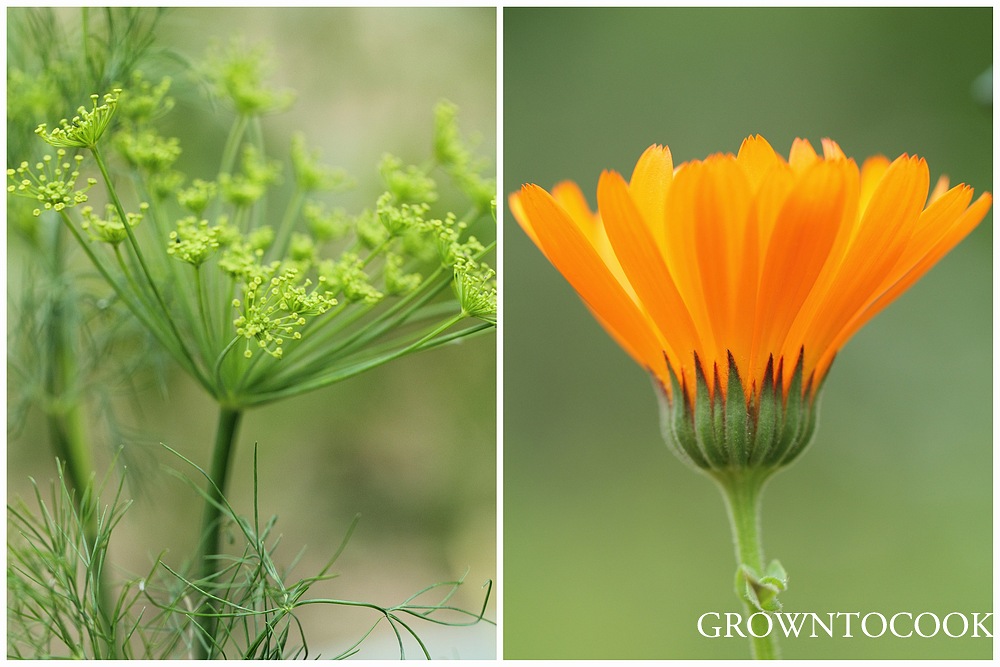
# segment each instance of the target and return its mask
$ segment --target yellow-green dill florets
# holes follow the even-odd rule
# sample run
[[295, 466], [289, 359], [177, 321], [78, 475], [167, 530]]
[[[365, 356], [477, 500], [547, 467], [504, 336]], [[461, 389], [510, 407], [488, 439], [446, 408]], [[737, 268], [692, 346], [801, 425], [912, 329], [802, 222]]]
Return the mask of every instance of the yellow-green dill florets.
[[146, 170], [153, 173], [159, 173], [169, 168], [177, 159], [181, 152], [178, 139], [174, 137], [166, 138], [159, 135], [155, 130], [148, 129], [135, 133], [122, 132], [115, 136], [115, 146], [126, 160], [132, 165]]
[[351, 230], [353, 223], [350, 217], [344, 209], [340, 208], [327, 212], [323, 204], [310, 200], [305, 203], [302, 214], [308, 228], [316, 240], [321, 243], [327, 241], [342, 238]]
[[346, 188], [351, 184], [349, 176], [343, 169], [333, 168], [318, 164], [319, 154], [315, 151], [308, 151], [305, 144], [305, 136], [301, 133], [295, 133], [292, 138], [291, 150], [290, 154], [293, 171], [298, 188], [304, 192], [323, 191], [329, 191]]
[[318, 267], [319, 275], [333, 294], [343, 294], [344, 298], [351, 302], [361, 302], [371, 305], [377, 303], [384, 298], [384, 294], [375, 288], [371, 283], [363, 262], [355, 253], [344, 253], [339, 260], [323, 260]]
[[264, 253], [263, 249], [255, 248], [241, 238], [227, 244], [218, 262], [219, 268], [232, 277], [242, 279], [262, 273], [261, 260]]
[[144, 78], [141, 72], [135, 71], [132, 76], [132, 81], [120, 99], [118, 113], [125, 120], [134, 125], [142, 125], [161, 117], [170, 111], [175, 106], [175, 100], [167, 95], [172, 83], [171, 77], [164, 77], [155, 85]]
[[483, 213], [495, 208], [496, 190], [496, 180], [492, 178], [485, 178], [471, 170], [454, 173], [453, 177], [460, 190], [471, 199], [478, 212]]
[[486, 265], [467, 262], [460, 266], [456, 266], [453, 285], [456, 297], [463, 311], [467, 315], [495, 324], [497, 320], [497, 304], [496, 273]]
[[238, 114], [246, 116], [260, 115], [285, 109], [294, 101], [294, 95], [289, 91], [272, 89], [267, 86], [264, 80], [267, 74], [267, 63], [270, 58], [266, 49], [261, 47], [250, 49], [243, 47], [239, 42], [234, 40], [226, 51], [217, 50], [208, 57], [207, 74], [214, 84], [216, 93], [230, 101]]
[[[108, 203], [105, 207], [105, 218], [95, 214], [92, 207], [88, 206], [82, 208], [80, 212], [83, 219], [81, 226], [89, 235], [92, 240], [108, 243], [115, 246], [125, 241], [128, 237], [127, 231], [115, 206]], [[127, 222], [130, 227], [134, 228], [143, 219], [143, 215], [150, 206], [144, 202], [140, 206], [140, 213], [126, 213]]]
[[241, 162], [243, 173], [234, 175], [222, 174], [218, 177], [224, 199], [237, 206], [250, 206], [260, 199], [265, 193], [268, 185], [275, 182], [280, 174], [281, 168], [280, 162], [274, 161], [268, 161], [251, 145], [246, 145], [244, 149]]
[[167, 253], [182, 261], [198, 266], [202, 265], [220, 245], [218, 238], [218, 230], [214, 227], [210, 227], [207, 220], [200, 220], [194, 216], [188, 216], [178, 221], [176, 230], [170, 232], [167, 247]]
[[376, 203], [376, 215], [391, 237], [401, 236], [412, 228], [420, 226], [423, 222], [423, 215], [429, 211], [430, 207], [427, 203], [394, 205], [395, 198], [389, 191], [379, 197]]
[[275, 237], [275, 231], [270, 225], [264, 225], [250, 232], [247, 238], [247, 242], [252, 249], [257, 250], [265, 251], [273, 244]]
[[206, 181], [199, 179], [194, 179], [189, 187], [177, 192], [177, 199], [180, 204], [199, 217], [206, 210], [211, 201], [215, 196], [218, 188], [214, 182]]
[[176, 170], [170, 169], [166, 169], [158, 172], [150, 172], [148, 175], [148, 183], [150, 192], [159, 200], [163, 200], [177, 192], [184, 182], [185, 178], [184, 174]]
[[90, 111], [81, 106], [72, 120], [60, 120], [60, 126], [48, 133], [46, 124], [39, 125], [35, 132], [44, 140], [51, 145], [57, 147], [80, 148], [93, 148], [109, 126], [116, 110], [121, 89], [116, 89], [104, 96], [102, 104], [98, 104], [99, 96], [95, 94], [91, 96], [93, 107]]
[[435, 160], [443, 166], [463, 166], [469, 162], [469, 153], [460, 140], [456, 119], [458, 107], [449, 101], [440, 101], [434, 109], [434, 123], [433, 146]]
[[460, 241], [461, 235], [467, 226], [464, 222], [457, 221], [452, 213], [448, 213], [444, 220], [436, 219], [428, 220], [422, 225], [422, 229], [430, 241], [436, 247], [439, 258], [443, 267], [453, 267], [467, 259], [475, 259], [485, 248], [472, 236], [464, 243]]
[[303, 270], [309, 266], [317, 260], [317, 250], [315, 242], [309, 235], [296, 232], [292, 235], [289, 246], [288, 259], [298, 264]]
[[301, 329], [307, 322], [306, 318], [321, 315], [338, 303], [331, 292], [326, 288], [325, 282], [321, 277], [319, 286], [313, 288], [310, 279], [299, 283], [299, 273], [293, 269], [277, 273], [276, 265], [272, 265], [271, 270], [249, 278], [245, 287], [243, 301], [235, 300], [233, 306], [241, 309], [241, 315], [233, 321], [238, 335], [247, 339], [244, 357], [253, 357], [251, 341], [255, 341], [257, 349], [262, 349], [276, 358], [281, 358], [286, 337], [295, 340], [302, 339]]
[[386, 293], [390, 295], [401, 295], [411, 292], [419, 286], [423, 277], [418, 273], [406, 273], [403, 269], [404, 259], [399, 255], [391, 252], [386, 254], [383, 272]]
[[389, 238], [389, 234], [383, 225], [377, 220], [377, 216], [370, 211], [366, 209], [355, 218], [355, 223], [354, 230], [358, 239], [364, 247], [371, 249], [377, 248]]
[[398, 203], [429, 203], [437, 200], [436, 182], [417, 166], [411, 165], [404, 168], [402, 160], [390, 154], [385, 154], [379, 165], [379, 170], [387, 189]]
[[88, 200], [86, 192], [96, 184], [96, 180], [92, 178], [87, 179], [87, 187], [77, 190], [76, 184], [80, 174], [80, 165], [84, 158], [80, 155], [73, 156], [72, 162], [66, 159], [67, 152], [61, 148], [56, 151], [56, 156], [46, 155], [33, 167], [27, 162], [22, 162], [17, 168], [7, 169], [8, 181], [8, 193], [33, 199], [40, 205], [33, 212], [36, 217], [44, 210], [58, 211], [84, 203]]

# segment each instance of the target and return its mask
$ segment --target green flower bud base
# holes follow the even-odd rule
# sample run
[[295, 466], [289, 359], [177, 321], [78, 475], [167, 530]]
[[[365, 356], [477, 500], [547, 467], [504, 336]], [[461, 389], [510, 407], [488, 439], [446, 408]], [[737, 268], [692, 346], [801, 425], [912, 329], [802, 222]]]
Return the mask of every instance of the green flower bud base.
[[733, 355], [728, 355], [728, 376], [724, 392], [718, 367], [712, 367], [711, 382], [698, 356], [694, 354], [695, 382], [693, 397], [682, 372], [680, 379], [669, 364], [671, 384], [669, 395], [662, 385], [655, 383], [660, 401], [663, 436], [671, 450], [684, 462], [712, 478], [722, 491], [735, 545], [737, 564], [734, 588], [752, 617], [750, 638], [753, 657], [757, 659], [775, 659], [779, 657], [777, 642], [771, 634], [766, 634], [766, 619], [752, 615], [779, 611], [782, 606], [777, 596], [788, 587], [788, 575], [776, 559], [765, 566], [760, 537], [760, 498], [764, 486], [774, 473], [790, 463], [806, 449], [815, 431], [818, 387], [811, 378], [803, 382], [803, 363], [804, 351], [800, 351], [786, 392], [783, 361], [779, 361], [776, 370], [773, 358], [769, 359], [760, 390], [752, 389], [748, 398]]

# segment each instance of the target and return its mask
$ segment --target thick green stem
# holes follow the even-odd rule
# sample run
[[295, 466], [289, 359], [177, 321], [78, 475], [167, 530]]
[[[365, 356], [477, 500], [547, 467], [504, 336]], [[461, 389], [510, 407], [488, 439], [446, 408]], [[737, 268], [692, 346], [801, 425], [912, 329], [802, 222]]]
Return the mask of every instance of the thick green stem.
[[[223, 499], [225, 493], [230, 460], [243, 410], [221, 406], [219, 415], [216, 436], [209, 473], [210, 479], [200, 532], [201, 540], [199, 551], [198, 574], [203, 586], [209, 591], [212, 587], [212, 580], [217, 571], [216, 557], [220, 549]], [[218, 603], [208, 598], [203, 604], [203, 612], [207, 614], [202, 619], [203, 641], [197, 644], [199, 659], [212, 659], [215, 654], [215, 634], [217, 622]]]
[[[723, 493], [732, 532], [738, 566], [746, 566], [759, 576], [764, 572], [764, 562], [760, 526], [760, 500], [763, 487], [772, 471], [762, 471], [751, 469], [734, 469], [724, 472], [717, 472], [712, 474]], [[764, 634], [767, 628], [766, 619], [755, 618], [762, 623], [753, 623], [750, 639], [752, 654], [755, 659], [780, 659], [780, 651], [773, 632]], [[747, 602], [747, 612], [751, 615], [761, 611]]]

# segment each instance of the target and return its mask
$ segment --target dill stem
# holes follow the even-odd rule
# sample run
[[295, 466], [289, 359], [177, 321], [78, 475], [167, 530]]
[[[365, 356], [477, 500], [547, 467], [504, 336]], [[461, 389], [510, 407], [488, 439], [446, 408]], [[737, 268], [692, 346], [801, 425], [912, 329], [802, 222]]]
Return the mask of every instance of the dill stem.
[[[209, 473], [209, 480], [200, 533], [201, 544], [198, 552], [197, 573], [203, 587], [209, 591], [212, 587], [212, 580], [217, 570], [216, 557], [220, 549], [222, 511], [230, 461], [240, 421], [244, 412], [240, 409], [220, 406], [217, 429]], [[218, 602], [209, 598], [203, 601], [204, 616], [202, 625], [203, 641], [196, 644], [199, 659], [213, 659], [216, 647], [215, 636], [219, 610]]]
[[230, 174], [234, 165], [238, 148], [242, 140], [243, 135], [247, 128], [249, 119], [246, 115], [240, 114], [235, 121], [226, 140], [221, 161], [219, 174]]
[[213, 349], [213, 341], [212, 324], [209, 311], [207, 310], [205, 300], [205, 288], [200, 265], [194, 266], [195, 276], [195, 288], [197, 292], [197, 298], [199, 313], [204, 330], [206, 355], [204, 355], [206, 360], [211, 358], [210, 354]]
[[278, 226], [277, 235], [275, 240], [272, 246], [275, 252], [275, 257], [282, 258], [286, 255], [297, 216], [305, 200], [306, 193], [300, 188], [296, 188], [295, 192], [289, 203], [283, 216]]
[[198, 367], [175, 323], [167, 306], [150, 272], [132, 227], [128, 222], [128, 217], [114, 187], [108, 170], [101, 153], [95, 144], [89, 147], [102, 175], [109, 195], [122, 223], [130, 245], [133, 251], [148, 285], [158, 305], [162, 311], [163, 318], [182, 355], [188, 360], [195, 376], [206, 386], [210, 386], [208, 380]]
[[[75, 512], [82, 520], [83, 537], [86, 542], [85, 550], [91, 553], [97, 550], [98, 528], [96, 515], [84, 507], [86, 490], [94, 471], [94, 465], [86, 437], [84, 416], [78, 393], [73, 389], [77, 379], [77, 368], [74, 357], [72, 326], [68, 321], [68, 310], [63, 291], [53, 304], [46, 331], [49, 355], [45, 378], [45, 388], [47, 395], [55, 399], [55, 407], [48, 409], [46, 415], [52, 444], [58, 459], [62, 461], [67, 474], [67, 490], [72, 499]], [[113, 611], [111, 586], [102, 567], [97, 583], [96, 611], [105, 625], [113, 630]], [[66, 270], [62, 228], [60, 224], [54, 228], [52, 242], [52, 280], [57, 283], [62, 281]]]

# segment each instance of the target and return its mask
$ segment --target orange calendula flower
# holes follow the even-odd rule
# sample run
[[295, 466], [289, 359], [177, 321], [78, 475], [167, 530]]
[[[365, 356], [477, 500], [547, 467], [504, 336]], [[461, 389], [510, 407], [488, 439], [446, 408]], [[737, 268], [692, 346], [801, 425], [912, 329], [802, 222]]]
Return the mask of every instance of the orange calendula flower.
[[943, 176], [931, 192], [927, 162], [904, 154], [892, 162], [881, 156], [868, 158], [860, 168], [832, 141], [824, 139], [822, 156], [806, 140], [796, 139], [786, 161], [761, 136], [746, 138], [737, 155], [719, 154], [674, 166], [668, 147], [653, 145], [642, 154], [629, 180], [610, 170], [601, 175], [597, 195], [599, 213], [592, 212], [577, 185], [565, 181], [548, 192], [533, 184], [510, 196], [510, 208], [525, 231], [577, 291], [600, 322], [631, 356], [657, 378], [672, 412], [670, 428], [683, 456], [703, 469], [760, 464], [770, 467], [789, 462], [810, 439], [815, 394], [838, 350], [864, 324], [908, 288], [983, 220], [993, 200], [987, 192], [973, 202], [973, 189], [963, 184], [949, 189]]

